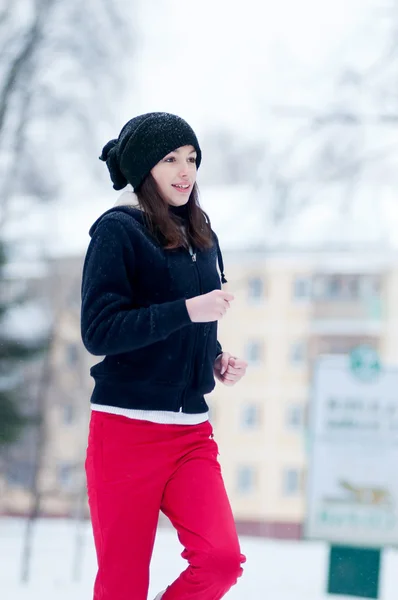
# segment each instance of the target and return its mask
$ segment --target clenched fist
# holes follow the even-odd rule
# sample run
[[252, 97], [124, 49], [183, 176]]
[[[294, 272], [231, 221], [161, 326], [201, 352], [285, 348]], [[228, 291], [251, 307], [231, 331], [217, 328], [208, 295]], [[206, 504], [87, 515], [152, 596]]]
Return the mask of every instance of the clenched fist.
[[248, 366], [247, 362], [243, 360], [233, 356], [227, 352], [224, 352], [217, 357], [214, 366], [214, 375], [219, 381], [228, 386], [233, 386], [246, 374], [246, 370]]
[[187, 311], [192, 322], [201, 323], [216, 321], [222, 318], [230, 307], [230, 303], [235, 297], [231, 294], [222, 290], [214, 290], [206, 294], [200, 295], [190, 299], [186, 300]]

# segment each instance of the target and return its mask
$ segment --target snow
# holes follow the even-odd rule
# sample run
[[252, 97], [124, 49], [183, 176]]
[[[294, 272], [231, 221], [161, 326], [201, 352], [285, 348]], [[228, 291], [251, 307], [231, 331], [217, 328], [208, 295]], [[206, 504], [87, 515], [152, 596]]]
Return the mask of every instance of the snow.
[[[96, 561], [89, 522], [81, 526], [83, 546], [79, 555], [75, 555], [75, 544], [78, 531], [76, 523], [72, 521], [40, 521], [35, 531], [31, 581], [27, 584], [19, 584], [20, 562], [22, 543], [23, 521], [19, 519], [1, 519], [0, 524], [0, 589], [5, 600], [68, 600], [89, 600], [92, 596], [92, 586], [96, 570]], [[273, 600], [324, 600], [328, 597], [325, 592], [327, 572], [328, 546], [320, 542], [302, 542], [280, 541], [246, 537], [241, 537], [242, 552], [248, 557], [244, 573], [238, 584], [225, 596], [230, 600], [253, 600], [269, 598]], [[180, 556], [182, 549], [173, 530], [159, 529], [151, 569], [150, 600], [179, 574], [186, 564]], [[396, 598], [398, 563], [398, 550], [386, 549], [384, 553], [381, 581], [381, 591], [380, 600], [392, 600]], [[74, 582], [73, 575], [77, 563], [81, 574], [80, 580]]]

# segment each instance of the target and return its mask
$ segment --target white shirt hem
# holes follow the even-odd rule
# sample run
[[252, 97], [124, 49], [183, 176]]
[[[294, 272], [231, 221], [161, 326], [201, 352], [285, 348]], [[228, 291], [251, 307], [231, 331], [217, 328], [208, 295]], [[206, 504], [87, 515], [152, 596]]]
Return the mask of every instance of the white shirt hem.
[[198, 425], [209, 420], [209, 412], [194, 414], [190, 414], [181, 412], [163, 411], [140, 410], [134, 409], [129, 409], [118, 407], [105, 405], [91, 404], [91, 410], [124, 416], [128, 418], [147, 421], [155, 423], [164, 424]]

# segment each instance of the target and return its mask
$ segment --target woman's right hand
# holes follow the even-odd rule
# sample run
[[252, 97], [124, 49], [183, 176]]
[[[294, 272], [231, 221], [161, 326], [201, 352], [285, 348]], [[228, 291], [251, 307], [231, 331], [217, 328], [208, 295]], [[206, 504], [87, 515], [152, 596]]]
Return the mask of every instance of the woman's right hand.
[[214, 290], [206, 294], [200, 295], [190, 299], [186, 300], [187, 311], [192, 322], [200, 323], [216, 321], [222, 318], [230, 307], [230, 302], [235, 299], [232, 294], [222, 290]]

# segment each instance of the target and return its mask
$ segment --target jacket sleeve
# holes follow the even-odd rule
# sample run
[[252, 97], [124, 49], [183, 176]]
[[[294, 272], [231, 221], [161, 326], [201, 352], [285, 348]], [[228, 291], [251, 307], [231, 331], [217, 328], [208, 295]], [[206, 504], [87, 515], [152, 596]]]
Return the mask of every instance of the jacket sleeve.
[[217, 349], [216, 358], [221, 354], [223, 353], [222, 347], [219, 341], [217, 339]]
[[88, 249], [83, 270], [81, 320], [81, 334], [84, 345], [91, 354], [99, 356], [126, 353], [165, 339], [172, 333], [191, 323], [184, 298], [160, 304], [154, 304], [145, 308], [133, 308], [134, 290], [126, 269], [125, 255], [129, 251], [129, 263], [134, 264], [134, 250], [124, 226], [116, 220], [108, 220], [99, 224], [94, 233]]

